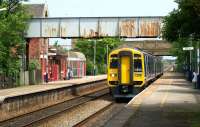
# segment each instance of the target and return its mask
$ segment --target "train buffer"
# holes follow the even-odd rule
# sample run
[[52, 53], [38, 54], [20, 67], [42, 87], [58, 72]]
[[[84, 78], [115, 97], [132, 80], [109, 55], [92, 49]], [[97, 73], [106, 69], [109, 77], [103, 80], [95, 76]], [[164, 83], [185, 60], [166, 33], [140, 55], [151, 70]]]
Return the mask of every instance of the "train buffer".
[[143, 91], [139, 94], [134, 97], [126, 106], [123, 110], [122, 110], [106, 124], [106, 127], [114, 126], [119, 127], [125, 126], [126, 127], [187, 127], [191, 126], [200, 127], [200, 91], [195, 89], [191, 83], [185, 80], [184, 76], [182, 74], [173, 72], [166, 72], [161, 78], [157, 80]]

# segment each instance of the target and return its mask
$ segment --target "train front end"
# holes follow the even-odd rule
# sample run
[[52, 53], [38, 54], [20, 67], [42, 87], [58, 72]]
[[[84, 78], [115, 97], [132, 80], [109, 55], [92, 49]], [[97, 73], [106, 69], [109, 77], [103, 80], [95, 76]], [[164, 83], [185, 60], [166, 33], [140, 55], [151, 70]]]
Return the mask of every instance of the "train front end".
[[144, 65], [142, 59], [142, 53], [139, 51], [132, 49], [127, 48], [123, 48], [123, 49], [116, 50], [110, 53], [109, 57], [108, 76], [108, 84], [110, 88], [110, 91], [115, 98], [131, 98], [135, 95], [135, 91], [136, 87], [141, 86], [144, 84]]

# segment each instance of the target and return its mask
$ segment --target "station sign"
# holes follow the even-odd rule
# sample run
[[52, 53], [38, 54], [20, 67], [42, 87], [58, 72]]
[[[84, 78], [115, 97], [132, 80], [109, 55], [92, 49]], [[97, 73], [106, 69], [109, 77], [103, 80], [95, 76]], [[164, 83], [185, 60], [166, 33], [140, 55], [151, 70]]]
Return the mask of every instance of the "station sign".
[[49, 56], [53, 56], [57, 54], [55, 53], [48, 53]]
[[194, 47], [183, 47], [184, 52], [186, 50], [194, 50]]

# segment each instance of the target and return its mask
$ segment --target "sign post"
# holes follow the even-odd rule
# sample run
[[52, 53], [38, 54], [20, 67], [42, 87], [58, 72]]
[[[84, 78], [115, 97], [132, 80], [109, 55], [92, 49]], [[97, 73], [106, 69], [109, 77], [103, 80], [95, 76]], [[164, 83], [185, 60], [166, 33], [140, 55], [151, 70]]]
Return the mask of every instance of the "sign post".
[[194, 50], [194, 47], [183, 47], [184, 52], [185, 51], [189, 51]]
[[190, 51], [190, 70], [191, 72], [191, 68], [192, 56], [191, 51], [194, 50], [194, 47], [183, 47], [183, 50], [186, 51]]
[[200, 52], [198, 47], [197, 50], [197, 71], [199, 75], [199, 67], [200, 59], [199, 56], [200, 58], [199, 54]]

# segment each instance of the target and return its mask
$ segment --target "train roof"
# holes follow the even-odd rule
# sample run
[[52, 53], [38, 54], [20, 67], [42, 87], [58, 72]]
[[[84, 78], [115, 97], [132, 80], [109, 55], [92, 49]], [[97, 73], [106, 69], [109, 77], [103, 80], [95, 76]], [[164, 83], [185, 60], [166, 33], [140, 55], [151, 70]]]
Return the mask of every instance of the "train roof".
[[138, 48], [118, 48], [120, 49], [116, 49], [111, 52], [112, 55], [113, 53], [118, 52], [124, 50], [137, 51], [139, 53], [141, 53], [149, 55], [154, 56], [153, 54], [149, 53]]
[[120, 48], [112, 50], [112, 52], [111, 53], [120, 51], [124, 50], [135, 51], [133, 50], [138, 51], [140, 50], [136, 50], [133, 48]]

